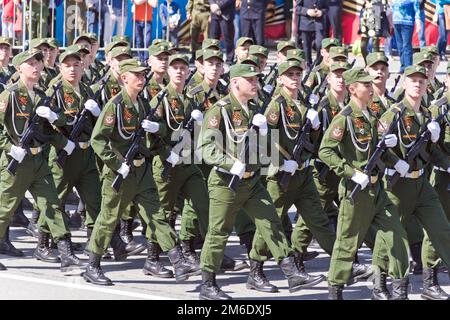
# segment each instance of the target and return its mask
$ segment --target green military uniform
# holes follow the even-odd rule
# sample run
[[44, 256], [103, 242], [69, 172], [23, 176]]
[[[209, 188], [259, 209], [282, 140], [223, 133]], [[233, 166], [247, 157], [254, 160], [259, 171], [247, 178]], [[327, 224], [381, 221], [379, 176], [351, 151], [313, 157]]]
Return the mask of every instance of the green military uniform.
[[[186, 85], [186, 91], [190, 91], [191, 90], [195, 87], [199, 85], [203, 80], [203, 76], [200, 72], [199, 70], [196, 70]], [[203, 63], [203, 49], [200, 49], [196, 51], [196, 60], [197, 60], [201, 63]]]
[[[29, 36], [30, 39], [37, 38], [43, 38], [47, 37], [48, 29], [48, 17], [50, 12], [49, 7], [49, 2], [41, 0], [34, 0], [27, 3], [26, 7], [25, 12], [29, 12], [31, 5], [31, 25], [33, 26], [31, 29], [31, 33]], [[27, 27], [30, 23], [28, 20]]]
[[[6, 66], [0, 66], [0, 91], [1, 93], [11, 77], [16, 71], [13, 65], [9, 64]], [[3, 37], [0, 37], [0, 45], [6, 45], [10, 47], [11, 47], [12, 43], [12, 39]]]
[[[370, 117], [369, 121], [353, 100], [334, 118], [324, 135], [320, 148], [319, 155], [320, 159], [342, 179], [339, 186], [339, 193], [341, 201], [338, 219], [337, 233], [332, 255], [328, 277], [330, 288], [341, 287], [346, 284], [349, 279], [355, 255], [363, 241], [371, 225], [377, 229], [377, 236], [373, 254], [378, 257], [378, 253], [384, 245], [389, 252], [389, 275], [395, 279], [401, 279], [407, 276], [408, 270], [408, 259], [406, 234], [400, 223], [399, 217], [395, 207], [389, 200], [383, 188], [382, 181], [377, 179], [377, 172], [368, 173], [371, 183], [357, 195], [353, 205], [347, 198], [357, 184], [351, 180], [357, 169], [362, 171], [367, 162], [371, 151], [373, 151], [377, 143], [376, 118]], [[374, 79], [360, 68], [355, 68], [344, 72], [344, 79], [347, 85], [357, 82], [370, 82]]]
[[205, 0], [188, 0], [186, 7], [186, 12], [190, 15], [191, 19], [190, 28], [190, 32], [192, 45], [191, 52], [197, 52], [195, 51], [202, 47], [198, 39], [199, 39], [200, 34], [204, 34], [204, 38], [208, 37], [209, 22], [208, 22], [210, 14], [210, 8], [209, 1]]
[[[442, 82], [441, 83], [437, 77], [434, 77], [429, 79], [429, 85], [428, 89], [432, 94], [436, 94], [440, 89], [444, 87], [444, 85]], [[437, 47], [433, 45], [432, 45], [421, 48], [421, 52], [426, 52], [431, 54], [433, 58], [434, 59], [438, 57], [439, 57], [439, 53]]]

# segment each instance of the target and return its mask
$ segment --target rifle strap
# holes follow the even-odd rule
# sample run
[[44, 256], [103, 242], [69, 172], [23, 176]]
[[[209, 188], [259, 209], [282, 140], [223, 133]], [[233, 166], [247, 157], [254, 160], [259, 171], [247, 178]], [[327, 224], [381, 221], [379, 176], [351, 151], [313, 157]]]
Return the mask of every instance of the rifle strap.
[[276, 143], [274, 144], [276, 149], [282, 154], [282, 156], [288, 160], [292, 160], [292, 157], [287, 150], [284, 149], [280, 144]]
[[116, 149], [112, 147], [112, 149], [111, 147], [112, 151], [116, 156], [119, 161], [124, 162], [125, 160], [124, 156]]

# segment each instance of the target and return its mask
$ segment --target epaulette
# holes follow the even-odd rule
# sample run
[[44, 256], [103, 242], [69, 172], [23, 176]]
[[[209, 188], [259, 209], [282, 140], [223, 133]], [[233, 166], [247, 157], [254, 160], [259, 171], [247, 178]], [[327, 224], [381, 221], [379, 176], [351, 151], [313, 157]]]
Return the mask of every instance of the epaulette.
[[227, 105], [231, 104], [231, 99], [229, 97], [225, 97], [227, 98], [224, 98], [218, 101], [217, 104], [221, 107], [223, 107]]
[[349, 116], [352, 112], [353, 111], [351, 107], [349, 106], [345, 107], [341, 112], [341, 114], [345, 116]]
[[196, 94], [202, 91], [203, 91], [203, 87], [201, 85], [201, 84], [195, 87], [187, 93], [192, 97]]
[[285, 99], [280, 93], [277, 98], [276, 96], [275, 102], [276, 101], [277, 103], [281, 103], [280, 104], [284, 102], [285, 100]]
[[117, 104], [123, 100], [122, 94], [120, 91], [118, 94], [114, 96], [111, 100], [112, 103]]
[[322, 108], [330, 104], [329, 101], [328, 97], [325, 96], [319, 103], [319, 107]]
[[17, 90], [19, 88], [19, 84], [20, 83], [17, 82], [13, 83], [7, 86], [6, 89], [7, 91], [11, 92]]
[[313, 68], [311, 72], [316, 72], [320, 71], [322, 67], [321, 66], [320, 64], [318, 65], [317, 66]]

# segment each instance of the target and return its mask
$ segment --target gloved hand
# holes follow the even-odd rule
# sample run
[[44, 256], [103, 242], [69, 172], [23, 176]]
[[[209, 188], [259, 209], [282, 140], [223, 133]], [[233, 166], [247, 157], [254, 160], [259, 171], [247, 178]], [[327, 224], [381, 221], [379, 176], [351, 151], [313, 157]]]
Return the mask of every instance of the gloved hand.
[[386, 147], [391, 148], [392, 148], [396, 146], [398, 142], [398, 139], [396, 135], [394, 134], [388, 134], [387, 136], [386, 134], [385, 141]]
[[159, 123], [148, 120], [147, 121], [146, 119], [142, 121], [141, 125], [143, 129], [147, 132], [151, 133], [155, 133], [158, 132], [159, 128]]
[[118, 173], [122, 175], [123, 179], [125, 179], [128, 175], [130, 171], [130, 168], [126, 163], [122, 163], [120, 168], [117, 171]]
[[404, 176], [408, 173], [410, 166], [406, 161], [402, 160], [398, 160], [394, 167], [397, 172], [399, 172], [401, 177], [406, 177]]
[[75, 148], [75, 143], [70, 140], [68, 140], [66, 146], [62, 149], [64, 149], [65, 152], [66, 150], [67, 155], [70, 155], [73, 151]]
[[8, 153], [9, 155], [20, 163], [22, 162], [27, 153], [26, 150], [18, 146], [12, 145], [11, 148], [10, 152]]
[[448, 172], [450, 175], [450, 166], [447, 170], [447, 174]]
[[311, 122], [311, 124], [313, 129], [316, 130], [318, 129], [320, 125], [320, 121], [318, 112], [316, 110], [312, 109], [308, 109], [306, 116]]
[[171, 152], [169, 156], [166, 160], [168, 162], [172, 164], [172, 167], [175, 167], [179, 161], [180, 158], [179, 155], [172, 151]]
[[267, 121], [266, 117], [264, 115], [257, 113], [259, 114], [255, 114], [252, 120], [252, 125], [253, 125], [259, 128], [259, 131], [262, 136], [266, 136], [268, 132]]
[[45, 118], [51, 123], [55, 122], [58, 118], [58, 115], [49, 108], [50, 107], [44, 106], [40, 106], [36, 108], [36, 114], [40, 117]]
[[369, 179], [368, 175], [358, 171], [355, 171], [355, 172], [351, 178], [351, 180], [360, 185], [361, 186], [361, 190], [364, 190], [368, 184], [369, 183]]
[[201, 125], [203, 120], [203, 114], [200, 110], [196, 109], [191, 112], [191, 116], [197, 123]]
[[99, 116], [101, 111], [98, 104], [95, 100], [91, 99], [89, 99], [85, 102], [84, 106], [94, 117], [98, 117]]
[[441, 130], [439, 124], [435, 121], [434, 120], [427, 124], [427, 129], [430, 131], [431, 135], [431, 140], [434, 144], [435, 143], [439, 140]]
[[292, 174], [290, 175], [294, 175], [296, 170], [298, 169], [298, 165], [297, 161], [291, 160], [284, 160], [284, 164], [280, 167], [280, 170], [283, 171], [290, 173]]
[[233, 165], [230, 171], [231, 174], [239, 176], [239, 178], [243, 178], [242, 177], [245, 172], [245, 164], [239, 161], [236, 161]]

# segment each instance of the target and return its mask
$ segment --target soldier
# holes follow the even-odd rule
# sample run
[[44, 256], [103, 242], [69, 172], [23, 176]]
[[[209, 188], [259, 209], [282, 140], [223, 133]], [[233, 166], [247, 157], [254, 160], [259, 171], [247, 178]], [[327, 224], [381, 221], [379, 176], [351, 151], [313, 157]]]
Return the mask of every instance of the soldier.
[[235, 30], [234, 29], [234, 24], [236, 1], [234, 0], [210, 0], [211, 14], [211, 22], [209, 30], [209, 38], [220, 39], [220, 35], [222, 34], [225, 42], [226, 59], [226, 63], [230, 65], [233, 63], [234, 57], [234, 52], [233, 48], [234, 46], [233, 39]]
[[[267, 134], [267, 123], [265, 117], [261, 114], [256, 114], [247, 103], [257, 95], [257, 73], [255, 67], [247, 64], [237, 64], [230, 67], [231, 89], [230, 94], [215, 104], [206, 114], [202, 127], [201, 145], [205, 161], [215, 166], [209, 175], [208, 186], [210, 199], [209, 214], [209, 227], [201, 256], [202, 282], [200, 293], [200, 299], [231, 299], [228, 295], [223, 292], [216, 283], [215, 274], [219, 270], [223, 256], [223, 251], [234, 224], [236, 214], [242, 209], [254, 220], [259, 231], [267, 242], [272, 254], [288, 280], [290, 292], [294, 292], [311, 285], [311, 277], [297, 268], [293, 250], [289, 248], [288, 242], [282, 230], [282, 226], [270, 197], [260, 181], [259, 167], [260, 159], [255, 163], [247, 166], [235, 156], [243, 145], [243, 141], [250, 124], [260, 129], [261, 134]], [[235, 193], [228, 186], [233, 175], [238, 176], [242, 180], [238, 185]]]
[[170, 54], [168, 45], [164, 43], [159, 44], [150, 46], [148, 50], [149, 54], [148, 64], [151, 68], [153, 75], [150, 80], [147, 87], [147, 92], [149, 93], [150, 99], [156, 96], [168, 83], [166, 76], [167, 76], [168, 61]]
[[[93, 62], [94, 63], [96, 51], [94, 52], [92, 49], [92, 42], [91, 37], [87, 34], [82, 34], [75, 39], [73, 44], [81, 45], [87, 48], [89, 52], [85, 57], [85, 62], [83, 78], [83, 83], [88, 84], [86, 85], [91, 85], [97, 82], [101, 78], [100, 71], [102, 71], [92, 67]], [[96, 47], [98, 51], [98, 43]]]
[[372, 100], [369, 105], [369, 110], [372, 116], [376, 117], [378, 119], [384, 114], [386, 110], [390, 108], [393, 103], [392, 99], [387, 96], [386, 83], [389, 77], [389, 69], [388, 58], [381, 52], [374, 52], [367, 55], [366, 59], [367, 63], [366, 68], [369, 74], [375, 77], [375, 78], [372, 84], [373, 92]]
[[44, 86], [48, 88], [49, 84], [52, 80], [58, 76], [59, 72], [59, 70], [56, 64], [56, 60], [59, 54], [59, 47], [57, 42], [56, 39], [52, 38], [47, 38], [47, 42], [49, 46], [49, 53], [47, 57], [44, 57], [44, 70], [45, 71]]
[[[422, 152], [429, 153], [432, 164], [450, 173], [450, 160], [438, 145], [440, 137], [440, 126], [437, 122], [432, 120], [433, 116], [428, 108], [422, 105], [421, 98], [425, 92], [427, 83], [427, 69], [418, 65], [405, 68], [405, 78], [403, 86], [405, 96], [401, 102], [406, 106], [406, 110], [400, 121], [398, 132], [399, 145], [389, 152], [389, 160], [386, 164], [386, 177], [388, 184], [388, 195], [391, 200], [398, 208], [402, 221], [406, 224], [413, 215], [425, 229], [425, 237], [422, 245], [423, 287], [422, 298], [432, 300], [448, 300], [448, 295], [441, 289], [437, 280], [437, 269], [440, 257], [448, 267], [450, 263], [450, 226], [436, 192], [431, 185], [427, 177], [426, 170], [428, 163], [421, 156], [416, 158], [412, 164], [405, 161], [408, 150], [413, 147], [417, 138], [422, 131], [427, 130], [431, 133], [431, 140], [423, 146]], [[383, 133], [396, 116], [391, 107], [380, 119], [379, 134]], [[401, 175], [395, 186], [389, 183], [390, 177], [397, 173]]]
[[[190, 24], [191, 46], [191, 50], [194, 54], [201, 46], [199, 39], [200, 34], [204, 34], [204, 38], [207, 38], [208, 34], [210, 14], [210, 5], [208, 0], [188, 0], [186, 7], [186, 18], [188, 21], [191, 20]], [[191, 60], [193, 62], [195, 58], [193, 54]]]
[[187, 83], [186, 86], [186, 90], [188, 91], [195, 87], [203, 81], [203, 49], [200, 49], [196, 51], [195, 56], [196, 54], [195, 63], [196, 70], [195, 72]]
[[259, 62], [260, 62], [258, 67], [260, 68], [260, 72], [261, 72], [266, 69], [265, 68], [267, 64], [267, 61], [269, 53], [269, 49], [259, 45], [251, 45], [249, 48], [249, 55], [251, 56], [255, 56], [259, 58]]
[[260, 45], [264, 45], [264, 31], [265, 17], [267, 1], [265, 0], [242, 0], [240, 10], [240, 32], [243, 37], [248, 37], [253, 39], [254, 43]]
[[[339, 193], [341, 201], [338, 222], [336, 241], [334, 245], [328, 276], [329, 290], [329, 299], [343, 299], [342, 294], [343, 287], [347, 282], [351, 273], [351, 266], [357, 251], [364, 239], [370, 226], [375, 227], [377, 231], [377, 236], [374, 251], [374, 257], [384, 246], [389, 252], [389, 273], [393, 280], [392, 299], [407, 299], [408, 273], [408, 258], [406, 234], [400, 223], [399, 217], [395, 207], [389, 200], [378, 177], [378, 172], [363, 173], [363, 169], [367, 163], [369, 155], [369, 150], [373, 151], [377, 143], [376, 119], [370, 115], [367, 106], [370, 100], [372, 91], [371, 82], [375, 79], [361, 68], [358, 67], [344, 72], [343, 76], [351, 97], [349, 104], [334, 118], [324, 135], [319, 152], [320, 159], [342, 179], [339, 188]], [[373, 298], [379, 298], [384, 294], [386, 298], [389, 294], [385, 287], [375, 285], [373, 292]], [[397, 142], [396, 136], [392, 133], [386, 137], [385, 143], [388, 148], [394, 147]], [[353, 204], [348, 197], [357, 184], [362, 188], [357, 196]], [[380, 277], [378, 267], [373, 265], [376, 277]]]
[[280, 41], [277, 45], [277, 63], [279, 64], [287, 60], [287, 52], [290, 50], [296, 49], [295, 44], [291, 41]]
[[429, 72], [429, 80], [428, 91], [434, 94], [440, 89], [444, 86], [435, 75], [438, 67], [440, 63], [440, 59], [437, 47], [433, 45], [421, 48], [421, 52], [426, 52], [431, 54], [433, 58], [433, 65], [430, 71]]
[[10, 63], [12, 52], [11, 45], [12, 47], [12, 39], [3, 37], [0, 37], [0, 91], [3, 91], [9, 79], [16, 71], [14, 67]]
[[[2, 165], [0, 189], [3, 199], [0, 209], [0, 239], [4, 238], [12, 214], [28, 189], [37, 201], [41, 214], [38, 223], [40, 232], [51, 233], [56, 242], [61, 258], [61, 272], [68, 272], [84, 270], [85, 266], [74, 254], [69, 230], [61, 212], [54, 181], [43, 150], [46, 140], [59, 149], [64, 149], [69, 155], [74, 151], [74, 145], [63, 136], [58, 133], [50, 126], [59, 122], [59, 116], [48, 107], [39, 105], [45, 97], [45, 93], [33, 87], [38, 83], [43, 66], [43, 54], [38, 50], [31, 49], [14, 56], [13, 63], [20, 77], [18, 82], [8, 87], [0, 96], [0, 125], [3, 129], [0, 135], [1, 147], [3, 151], [1, 158]], [[33, 137], [30, 146], [20, 146], [19, 143], [32, 119], [36, 116], [40, 118], [37, 123], [38, 133]], [[7, 167], [12, 160], [18, 161], [18, 166], [15, 175], [8, 172]]]
[[236, 63], [241, 63], [241, 61], [248, 57], [249, 53], [249, 50], [250, 46], [254, 44], [254, 40], [248, 37], [241, 37], [237, 40], [236, 45], [235, 53], [236, 55]]
[[[103, 171], [102, 203], [100, 213], [96, 221], [89, 244], [89, 264], [83, 276], [86, 281], [99, 285], [112, 285], [111, 280], [104, 275], [100, 265], [101, 256], [105, 251], [110, 241], [119, 243], [120, 238], [114, 231], [123, 211], [133, 202], [139, 207], [139, 214], [150, 227], [147, 230], [147, 239], [151, 238], [150, 230], [154, 229], [157, 240], [163, 251], [168, 251], [168, 256], [174, 268], [177, 281], [182, 281], [193, 275], [199, 274], [199, 269], [185, 260], [180, 248], [176, 241], [176, 236], [173, 229], [168, 225], [164, 218], [157, 215], [159, 204], [157, 188], [151, 174], [151, 164], [146, 158], [147, 154], [144, 150], [147, 140], [145, 135], [142, 147], [136, 158], [132, 160], [132, 168], [124, 161], [124, 157], [132, 143], [133, 137], [141, 126], [147, 132], [156, 133], [159, 127], [158, 123], [144, 118], [148, 111], [148, 101], [143, 100], [139, 93], [143, 90], [145, 73], [149, 70], [134, 59], [127, 59], [120, 62], [119, 67], [121, 77], [124, 87], [116, 96], [107, 103], [95, 125], [91, 140], [92, 147], [105, 164]], [[144, 272], [147, 273], [150, 268], [155, 267], [165, 271], [165, 277], [173, 277], [172, 273], [163, 267], [159, 260], [153, 260], [153, 252], [158, 249], [148, 241], [148, 257], [144, 266]], [[121, 175], [123, 179], [122, 185], [117, 192], [111, 187], [117, 175]]]

